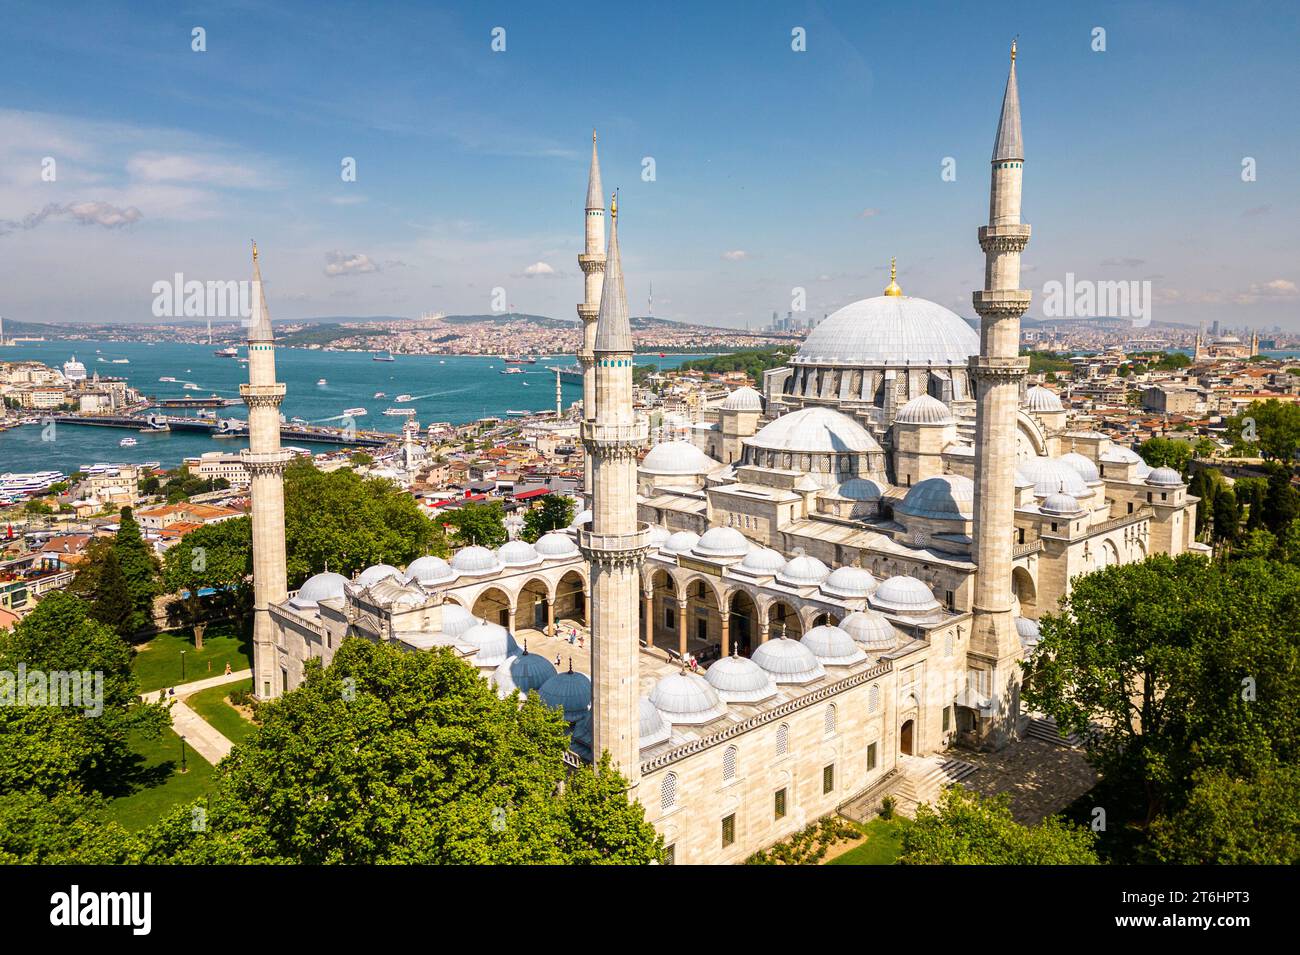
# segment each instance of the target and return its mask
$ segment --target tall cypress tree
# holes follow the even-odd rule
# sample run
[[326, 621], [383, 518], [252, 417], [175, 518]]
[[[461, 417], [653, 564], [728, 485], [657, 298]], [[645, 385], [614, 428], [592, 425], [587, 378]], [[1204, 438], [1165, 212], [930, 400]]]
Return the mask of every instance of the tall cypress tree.
[[136, 613], [128, 581], [122, 569], [115, 551], [108, 548], [99, 569], [89, 612], [90, 617], [113, 628], [118, 635], [127, 638], [136, 630]]
[[160, 565], [144, 539], [130, 507], [124, 507], [121, 512], [113, 550], [129, 588], [134, 612], [133, 626], [138, 630], [153, 620], [153, 602], [159, 591]]

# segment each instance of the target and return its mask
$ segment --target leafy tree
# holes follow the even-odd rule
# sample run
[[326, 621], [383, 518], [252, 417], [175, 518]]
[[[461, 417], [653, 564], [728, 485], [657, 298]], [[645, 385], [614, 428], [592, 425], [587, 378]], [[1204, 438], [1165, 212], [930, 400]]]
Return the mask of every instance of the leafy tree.
[[27, 501], [23, 509], [24, 513], [30, 515], [49, 515], [54, 513], [54, 508], [49, 503], [36, 499]]
[[501, 501], [486, 501], [484, 502], [468, 502], [446, 515], [446, 522], [456, 529], [456, 546], [477, 545], [492, 548], [499, 547], [509, 538], [504, 525], [504, 509]]
[[358, 467], [366, 467], [374, 464], [374, 458], [371, 454], [361, 451], [356, 451], [350, 455], [349, 460], [352, 465]]
[[1213, 531], [1215, 542], [1232, 544], [1238, 539], [1241, 514], [1233, 489], [1225, 488], [1216, 495], [1213, 502]]
[[89, 613], [92, 618], [109, 626], [123, 639], [129, 638], [137, 629], [135, 611], [129, 584], [120, 566], [115, 550], [110, 546], [106, 551], [97, 578]]
[[1274, 398], [1263, 401], [1255, 401], [1238, 415], [1228, 419], [1228, 433], [1236, 438], [1238, 443], [1254, 449], [1266, 460], [1286, 463], [1289, 468], [1300, 446], [1300, 407], [1292, 403], [1283, 403]]
[[1198, 458], [1212, 458], [1218, 451], [1218, 445], [1213, 441], [1208, 438], [1201, 438], [1193, 444], [1194, 456]]
[[0, 793], [0, 865], [33, 864], [121, 865], [130, 862], [136, 851], [135, 839], [116, 823], [102, 818], [104, 800], [97, 796], [73, 792], [59, 792], [51, 796], [31, 789]]
[[1246, 520], [1246, 529], [1252, 531], [1265, 527], [1265, 517], [1268, 482], [1263, 478], [1238, 478], [1235, 483], [1233, 489], [1238, 505], [1243, 509]]
[[205, 601], [200, 595], [201, 590], [210, 588], [215, 592], [206, 604], [224, 604], [227, 608], [243, 606], [251, 589], [252, 561], [251, 518], [244, 517], [204, 526], [186, 535], [165, 553], [163, 578], [168, 591], [174, 593], [187, 593], [181, 604], [187, 623], [194, 631], [196, 651], [203, 648]]
[[1276, 535], [1282, 535], [1300, 516], [1300, 495], [1291, 484], [1289, 468], [1282, 466], [1274, 466], [1268, 475], [1268, 484], [1264, 502], [1264, 524]]
[[1253, 779], [1237, 779], [1223, 771], [1208, 773], [1198, 778], [1183, 808], [1171, 816], [1154, 821], [1151, 836], [1151, 854], [1156, 861], [1167, 864], [1288, 865], [1300, 864], [1300, 767], [1292, 765], [1268, 770]]
[[1151, 468], [1170, 467], [1185, 475], [1193, 453], [1192, 445], [1185, 441], [1152, 436], [1137, 449], [1139, 454]]
[[1023, 826], [1013, 819], [1006, 796], [987, 799], [956, 786], [944, 791], [937, 811], [924, 803], [918, 807], [914, 824], [903, 831], [899, 865], [1092, 865], [1098, 863], [1093, 834], [1088, 830], [1055, 817], [1048, 817], [1036, 826]]
[[624, 781], [606, 764], [568, 776], [561, 758], [568, 741], [563, 717], [535, 697], [499, 699], [473, 668], [446, 651], [410, 654], [360, 639], [344, 640], [328, 669], [310, 661], [303, 685], [259, 710], [263, 726], [218, 767], [204, 833], [191, 832], [189, 808], [181, 807], [150, 833], [146, 861], [455, 864], [645, 862], [660, 858], [662, 844], [638, 804], [627, 802]]
[[539, 505], [528, 510], [524, 516], [524, 529], [521, 534], [522, 538], [530, 543], [534, 542], [547, 532], [564, 529], [570, 526], [575, 516], [575, 501], [566, 495], [548, 494], [542, 497]]
[[119, 517], [119, 526], [114, 543], [113, 549], [129, 587], [134, 613], [131, 623], [131, 631], [138, 631], [153, 621], [153, 602], [160, 592], [160, 562], [144, 539], [130, 507], [124, 507]]
[[1213, 500], [1219, 486], [1224, 484], [1221, 474], [1216, 468], [1200, 468], [1192, 475], [1187, 493], [1200, 499], [1196, 513], [1196, 527], [1195, 532], [1198, 538], [1203, 537], [1209, 525], [1213, 504]]

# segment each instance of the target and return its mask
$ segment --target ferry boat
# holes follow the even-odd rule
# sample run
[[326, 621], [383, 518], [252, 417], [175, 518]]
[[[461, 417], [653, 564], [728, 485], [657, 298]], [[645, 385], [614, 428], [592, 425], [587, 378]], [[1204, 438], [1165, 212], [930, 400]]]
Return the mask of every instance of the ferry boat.
[[129, 364], [129, 358], [116, 358], [111, 360], [111, 363], [116, 364]]
[[327, 385], [327, 380], [324, 378], [319, 378], [316, 383], [317, 386], [323, 386]]
[[28, 495], [44, 491], [52, 485], [65, 479], [66, 475], [57, 471], [42, 471], [26, 473], [8, 472], [0, 475], [0, 495], [22, 494]]
[[522, 369], [513, 367], [507, 367], [499, 372], [500, 374], [507, 375], [520, 375], [525, 373]]
[[413, 399], [411, 395], [407, 394], [399, 394], [395, 399], [396, 402], [401, 403], [411, 402]]
[[362, 407], [356, 407], [344, 409], [343, 414], [345, 415], [354, 417], [366, 415], [368, 413], [366, 408]]
[[504, 362], [507, 364], [537, 364], [537, 359], [533, 357], [518, 356], [516, 357], [503, 357]]
[[379, 391], [381, 392], [376, 392], [373, 396], [374, 399], [386, 398], [386, 393]]
[[174, 377], [170, 376], [164, 376], [159, 378], [159, 382], [170, 383], [174, 383], [178, 380]]
[[382, 353], [373, 355], [371, 360], [382, 362], [391, 362], [395, 361], [395, 357], [392, 354], [390, 349]]
[[531, 415], [532, 412], [525, 410], [507, 409], [507, 416], [518, 417], [525, 417]]
[[238, 357], [238, 348], [235, 346], [228, 346], [214, 351], [214, 355], [218, 357], [229, 358], [234, 358]]
[[124, 437], [119, 442], [119, 446], [124, 447], [135, 447], [138, 443], [137, 439], [130, 437]]
[[195, 390], [193, 391], [201, 390], [200, 386], [196, 383], [190, 382], [185, 382], [182, 386], [182, 390]]
[[410, 417], [416, 415], [417, 410], [413, 408], [395, 408], [391, 407], [382, 412], [387, 416], [393, 416]]

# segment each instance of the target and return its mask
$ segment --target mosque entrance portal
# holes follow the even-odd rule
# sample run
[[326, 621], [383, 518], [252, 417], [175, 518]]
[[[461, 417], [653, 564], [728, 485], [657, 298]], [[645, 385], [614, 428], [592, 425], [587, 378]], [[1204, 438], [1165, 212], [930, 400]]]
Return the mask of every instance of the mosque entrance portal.
[[900, 741], [899, 745], [900, 753], [908, 756], [913, 755], [913, 741], [914, 721], [910, 719], [903, 723], [900, 732]]

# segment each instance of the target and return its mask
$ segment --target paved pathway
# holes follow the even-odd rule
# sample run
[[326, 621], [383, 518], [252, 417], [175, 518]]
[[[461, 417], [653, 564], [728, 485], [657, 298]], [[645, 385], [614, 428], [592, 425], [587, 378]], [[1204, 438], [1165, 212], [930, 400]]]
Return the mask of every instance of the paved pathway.
[[[183, 737], [195, 752], [214, 766], [232, 750], [233, 743], [208, 723], [183, 701], [196, 692], [212, 687], [229, 684], [251, 677], [251, 668], [231, 673], [178, 685], [175, 698], [168, 697], [174, 732]], [[142, 694], [146, 702], [159, 702], [162, 690]]]
[[[237, 682], [251, 677], [252, 673], [251, 669], [245, 669], [239, 671], [177, 685], [174, 688], [177, 694], [176, 699], [184, 699], [196, 692], [215, 686]], [[156, 690], [142, 695], [145, 702], [159, 702], [161, 690]]]

